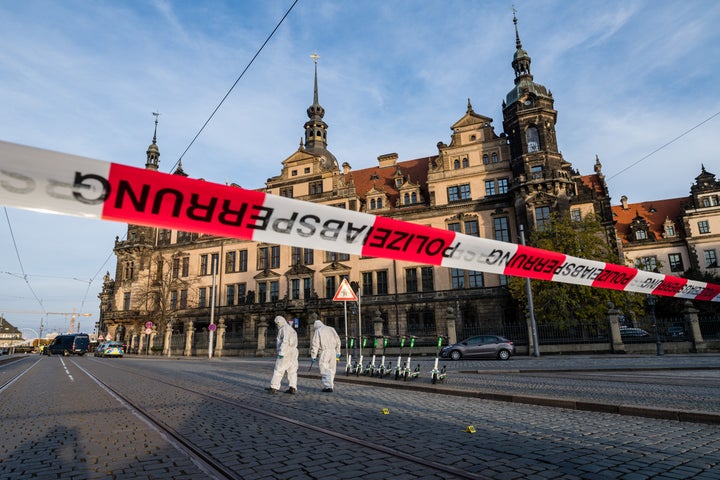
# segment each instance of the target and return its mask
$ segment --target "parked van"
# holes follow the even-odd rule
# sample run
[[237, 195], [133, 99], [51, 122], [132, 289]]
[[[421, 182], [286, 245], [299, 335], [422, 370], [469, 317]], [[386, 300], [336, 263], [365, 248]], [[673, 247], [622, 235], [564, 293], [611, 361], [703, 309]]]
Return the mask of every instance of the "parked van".
[[53, 341], [45, 350], [46, 355], [61, 354], [65, 356], [72, 355], [83, 355], [88, 351], [90, 340], [87, 334], [80, 333], [76, 334], [70, 334], [58, 335]]

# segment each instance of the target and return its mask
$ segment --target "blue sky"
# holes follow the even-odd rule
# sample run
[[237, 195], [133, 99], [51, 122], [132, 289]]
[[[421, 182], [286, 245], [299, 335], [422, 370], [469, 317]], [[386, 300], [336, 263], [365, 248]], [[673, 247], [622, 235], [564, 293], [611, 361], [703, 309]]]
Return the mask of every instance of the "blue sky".
[[[713, 0], [611, 0], [572, 2], [561, 0], [472, 1], [468, 0], [300, 0], [181, 161], [191, 176], [255, 189], [280, 172], [280, 162], [297, 149], [312, 99], [313, 64], [309, 54], [319, 53], [320, 104], [325, 107], [329, 147], [340, 163], [347, 162], [355, 169], [374, 166], [379, 155], [397, 152], [401, 161], [437, 154], [436, 142], [449, 142], [451, 125], [464, 114], [469, 97], [476, 112], [493, 118], [496, 133], [502, 132], [501, 102], [513, 85], [512, 56], [516, 48], [511, 6], [516, 6], [522, 45], [531, 56], [534, 79], [552, 90], [558, 115], [557, 139], [564, 158], [583, 174], [592, 173], [596, 154], [600, 157], [615, 205], [624, 194], [633, 202], [686, 196], [702, 165], [720, 176], [720, 160], [714, 148], [720, 129], [719, 115], [669, 145], [665, 145], [720, 111], [717, 89], [720, 69], [720, 3]], [[294, 0], [194, 1], [28, 1], [0, 3], [0, 140], [143, 167], [153, 131], [154, 111], [160, 112], [158, 131], [161, 171], [170, 170]], [[80, 318], [81, 329], [90, 331], [98, 316], [98, 296], [104, 271], [114, 274], [113, 238], [125, 234], [125, 225], [3, 208], [0, 214], [0, 312], [16, 326], [37, 331], [42, 317], [46, 331], [67, 329], [69, 317], [10, 311], [89, 312], [94, 316]]]

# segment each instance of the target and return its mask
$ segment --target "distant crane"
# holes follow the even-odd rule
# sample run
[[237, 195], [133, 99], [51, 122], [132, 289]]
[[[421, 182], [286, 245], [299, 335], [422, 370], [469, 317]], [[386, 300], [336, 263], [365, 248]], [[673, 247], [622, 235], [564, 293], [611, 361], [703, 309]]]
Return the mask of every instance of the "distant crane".
[[[75, 317], [87, 317], [92, 316], [92, 313], [79, 313], [74, 310], [71, 312], [47, 312], [41, 311], [19, 310], [4, 310], [0, 313], [21, 313], [30, 314], [51, 315], [55, 315], [70, 316], [71, 318], [69, 333], [73, 333], [75, 326]], [[42, 334], [42, 321], [39, 334], [40, 337]]]

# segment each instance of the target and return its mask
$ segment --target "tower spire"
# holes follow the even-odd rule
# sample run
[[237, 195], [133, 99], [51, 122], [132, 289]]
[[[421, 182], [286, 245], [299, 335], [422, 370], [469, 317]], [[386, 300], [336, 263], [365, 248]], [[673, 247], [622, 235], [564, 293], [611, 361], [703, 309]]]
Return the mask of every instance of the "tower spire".
[[513, 58], [512, 65], [515, 72], [515, 83], [516, 85], [525, 80], [532, 81], [533, 79], [530, 70], [531, 59], [528, 53], [522, 48], [522, 44], [519, 36], [518, 25], [517, 27], [518, 22], [516, 14], [516, 10], [513, 6], [513, 20], [516, 36], [516, 51]]
[[160, 154], [159, 149], [157, 145], [157, 132], [158, 118], [161, 113], [155, 112], [151, 113], [155, 116], [155, 124], [153, 137], [151, 145], [148, 148], [146, 152], [147, 158], [146, 165], [146, 169], [153, 170], [158, 170], [159, 166], [159, 158]]
[[338, 169], [337, 159], [327, 149], [327, 132], [328, 126], [323, 120], [325, 112], [323, 107], [319, 104], [318, 81], [318, 62], [319, 56], [316, 52], [309, 56], [314, 60], [314, 77], [313, 104], [307, 109], [307, 113], [309, 120], [304, 124], [305, 134], [305, 150], [309, 153], [321, 158], [321, 165], [323, 169]]

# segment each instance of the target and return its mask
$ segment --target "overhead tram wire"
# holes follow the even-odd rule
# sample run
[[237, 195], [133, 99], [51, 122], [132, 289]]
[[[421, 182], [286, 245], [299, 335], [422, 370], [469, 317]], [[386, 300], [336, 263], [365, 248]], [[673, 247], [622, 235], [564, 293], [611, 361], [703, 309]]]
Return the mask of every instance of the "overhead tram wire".
[[10, 234], [15, 252], [18, 260], [23, 279], [32, 294], [34, 298], [38, 303], [43, 312], [47, 312], [46, 311], [42, 302], [33, 289], [28, 280], [27, 275], [24, 270], [24, 268], [17, 245], [15, 237], [8, 214], [7, 207], [3, 207]]
[[616, 177], [645, 160], [659, 151], [665, 148], [673, 143], [711, 120], [719, 115], [720, 115], [720, 110], [706, 119], [676, 137], [643, 157], [614, 174], [606, 178], [610, 180]]
[[175, 163], [170, 170], [171, 172], [178, 166], [182, 159], [203, 131], [238, 83], [273, 36], [290, 13], [299, 0], [294, 0], [294, 1], [272, 31], [265, 40], [228, 91], [205, 122], [179, 158]]

